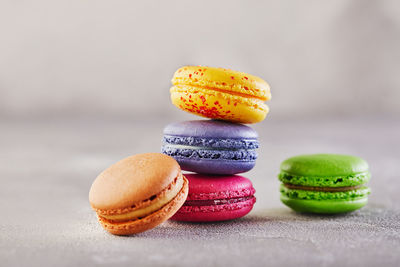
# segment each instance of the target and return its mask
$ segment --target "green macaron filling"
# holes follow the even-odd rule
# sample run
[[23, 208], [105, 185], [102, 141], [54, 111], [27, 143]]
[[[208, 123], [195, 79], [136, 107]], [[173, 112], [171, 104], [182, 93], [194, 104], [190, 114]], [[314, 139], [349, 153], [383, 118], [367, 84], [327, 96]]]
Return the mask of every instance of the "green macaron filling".
[[283, 171], [281, 171], [278, 177], [281, 182], [286, 184], [290, 184], [306, 186], [321, 187], [344, 187], [360, 185], [364, 184], [368, 182], [370, 178], [370, 174], [367, 170], [367, 172], [353, 174], [333, 176], [306, 176], [298, 175], [290, 173]]
[[285, 196], [290, 199], [313, 200], [349, 200], [367, 197], [370, 193], [370, 189], [365, 186], [359, 187], [361, 188], [346, 191], [330, 192], [322, 191], [306, 190], [307, 189], [305, 186], [305, 190], [300, 189], [291, 189], [287, 188], [284, 184], [281, 184], [280, 189], [281, 194]]

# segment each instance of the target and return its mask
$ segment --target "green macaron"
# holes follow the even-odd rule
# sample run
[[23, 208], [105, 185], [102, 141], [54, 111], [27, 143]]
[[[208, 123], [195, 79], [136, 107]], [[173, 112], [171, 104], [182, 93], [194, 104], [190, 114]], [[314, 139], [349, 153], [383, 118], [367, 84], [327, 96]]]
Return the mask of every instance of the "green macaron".
[[370, 174], [367, 162], [358, 157], [347, 155], [325, 154], [314, 154], [312, 155], [303, 155], [292, 157], [282, 162], [279, 175], [279, 179], [282, 183], [280, 189], [282, 202], [294, 210], [300, 212], [324, 214], [332, 214], [350, 212], [358, 209], [366, 205], [371, 190], [365, 185], [370, 180]]

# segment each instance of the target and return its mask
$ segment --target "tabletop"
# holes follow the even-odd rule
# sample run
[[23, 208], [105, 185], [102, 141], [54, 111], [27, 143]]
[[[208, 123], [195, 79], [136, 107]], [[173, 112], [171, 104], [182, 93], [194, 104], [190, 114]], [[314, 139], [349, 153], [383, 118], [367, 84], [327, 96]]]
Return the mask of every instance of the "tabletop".
[[[100, 172], [111, 164], [129, 155], [147, 152], [159, 152], [163, 127], [170, 122], [165, 119], [91, 118], [66, 117], [62, 118], [26, 118], [0, 119], [0, 182], [0, 266], [89, 266], [117, 264], [121, 266], [258, 266], [262, 265], [279, 266], [330, 266], [400, 266], [400, 205], [399, 182], [400, 164], [400, 120], [396, 118], [348, 118], [344, 117], [307, 119], [271, 118], [253, 126], [259, 134], [261, 145], [256, 168], [242, 175], [251, 179], [256, 190], [257, 201], [252, 212], [243, 218], [227, 222], [211, 223], [181, 223], [168, 221], [149, 231], [129, 237], [111, 236], [100, 227], [88, 201], [88, 194], [91, 183]], [[307, 153], [337, 153], [357, 155], [367, 160], [370, 166], [372, 177], [369, 184], [372, 189], [368, 205], [360, 210], [349, 214], [330, 216], [306, 215], [295, 213], [281, 203], [279, 199], [279, 183], [277, 177], [280, 162], [290, 156]]]

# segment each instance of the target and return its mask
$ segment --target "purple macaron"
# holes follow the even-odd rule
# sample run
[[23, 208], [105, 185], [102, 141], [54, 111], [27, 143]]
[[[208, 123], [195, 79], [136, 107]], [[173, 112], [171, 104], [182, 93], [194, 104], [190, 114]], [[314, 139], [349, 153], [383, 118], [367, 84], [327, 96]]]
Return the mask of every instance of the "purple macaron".
[[163, 140], [162, 153], [174, 157], [178, 162], [183, 170], [200, 173], [228, 175], [246, 172], [252, 169], [255, 165], [257, 157], [256, 149], [259, 147], [258, 136], [257, 132], [250, 127], [240, 124], [214, 120], [199, 120], [195, 121], [187, 121], [169, 124], [165, 127]]

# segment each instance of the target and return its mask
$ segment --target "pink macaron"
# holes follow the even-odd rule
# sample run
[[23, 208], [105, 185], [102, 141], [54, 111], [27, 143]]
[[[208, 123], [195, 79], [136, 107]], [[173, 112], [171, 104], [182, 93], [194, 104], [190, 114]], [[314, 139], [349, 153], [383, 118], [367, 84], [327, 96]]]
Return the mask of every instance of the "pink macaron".
[[171, 219], [178, 221], [201, 222], [221, 221], [234, 219], [242, 217], [249, 213], [252, 209], [256, 199], [254, 195], [255, 191], [250, 180], [244, 177], [238, 175], [220, 176], [215, 176], [200, 174], [184, 174], [189, 182], [189, 193], [185, 203]]

